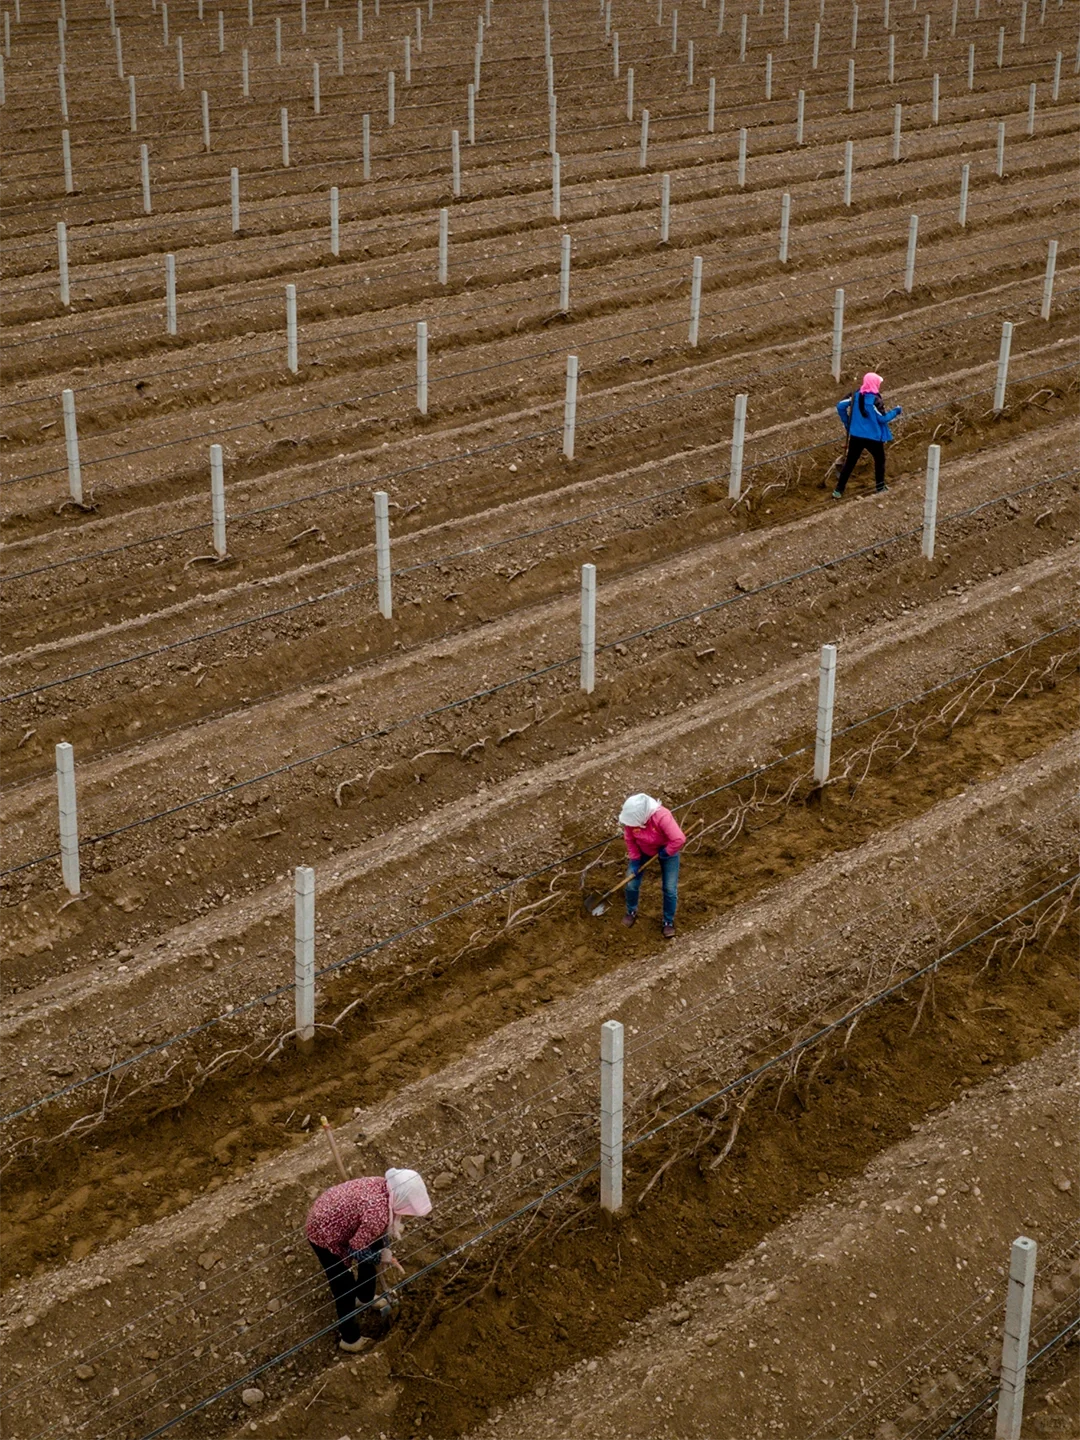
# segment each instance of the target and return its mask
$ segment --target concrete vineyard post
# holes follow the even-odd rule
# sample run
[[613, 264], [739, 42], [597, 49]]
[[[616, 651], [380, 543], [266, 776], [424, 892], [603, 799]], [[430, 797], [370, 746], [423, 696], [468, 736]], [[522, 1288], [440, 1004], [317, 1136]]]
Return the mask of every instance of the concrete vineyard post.
[[169, 253], [165, 257], [166, 293], [166, 322], [167, 334], [175, 336], [177, 332], [176, 283], [175, 254]]
[[783, 7], [783, 21], [782, 30], [783, 40], [787, 43], [790, 33], [790, 0], [784, 0]]
[[[307, 0], [300, 0], [301, 30], [301, 34], [307, 34]], [[199, 1], [201, 6], [202, 0]]]
[[782, 195], [781, 206], [779, 260], [781, 264], [786, 264], [788, 260], [789, 235], [791, 203], [790, 193], [786, 192]]
[[295, 993], [295, 1030], [298, 1050], [303, 1054], [310, 1054], [313, 1047], [315, 1028], [314, 1022], [315, 946], [315, 893], [314, 870], [306, 866], [297, 866], [294, 875], [294, 971]]
[[1057, 103], [1059, 98], [1062, 67], [1062, 51], [1057, 51], [1055, 58], [1053, 75], [1051, 99], [1053, 103]]
[[844, 206], [851, 207], [852, 199], [853, 151], [853, 141], [845, 141], [844, 176]]
[[1013, 329], [1013, 323], [1003, 321], [996, 374], [992, 409], [996, 415], [1004, 409]]
[[740, 499], [748, 396], [740, 393], [735, 398], [728, 494], [730, 499], [736, 500]]
[[223, 453], [221, 444], [211, 444], [210, 451], [211, 499], [213, 548], [219, 559], [227, 555], [226, 539], [226, 519], [223, 477]]
[[362, 118], [362, 175], [364, 180], [370, 180], [371, 174], [370, 113], [363, 113]]
[[117, 28], [114, 35], [114, 41], [117, 71], [117, 75], [121, 80], [125, 78], [123, 62], [122, 37], [121, 30]]
[[649, 111], [643, 108], [641, 116], [640, 151], [639, 156], [639, 168], [643, 169], [647, 168], [648, 142]]
[[[58, 35], [58, 46], [60, 63], [66, 65], [66, 54], [65, 25], [62, 17], [58, 17], [57, 25]], [[4, 10], [4, 57], [10, 59], [10, 13]]]
[[553, 93], [549, 98], [548, 106], [549, 112], [548, 141], [548, 153], [554, 155], [558, 149], [557, 140], [557, 98]]
[[[69, 115], [66, 88], [66, 83], [65, 68], [62, 64], [57, 67], [60, 108], [62, 121], [66, 124], [69, 119]], [[1060, 65], [1057, 72], [1060, 73]]]
[[617, 80], [620, 75], [620, 56], [619, 33], [615, 31], [612, 38], [612, 54], [613, 78]]
[[168, 47], [169, 41], [168, 6], [163, 0], [161, 10], [163, 43], [163, 47]]
[[838, 288], [835, 292], [834, 303], [831, 366], [831, 372], [835, 381], [839, 383], [842, 365], [843, 330], [845, 293], [843, 288]]
[[950, 36], [955, 37], [957, 28], [958, 12], [958, 8], [959, 0], [952, 0], [950, 26]]
[[969, 194], [970, 172], [970, 165], [966, 163], [962, 165], [961, 174], [960, 198], [959, 211], [959, 224], [962, 229], [966, 227]]
[[428, 328], [426, 322], [420, 321], [416, 327], [416, 402], [419, 413], [425, 416], [428, 412]]
[[62, 156], [65, 194], [74, 194], [71, 153], [70, 136], [69, 130], [65, 128], [62, 132]]
[[560, 249], [559, 309], [561, 314], [568, 314], [570, 309], [570, 275], [571, 253], [571, 236], [565, 233], [561, 236]]
[[835, 680], [837, 648], [832, 644], [824, 644], [821, 648], [820, 657], [814, 768], [814, 780], [819, 785], [825, 784], [828, 779], [830, 769], [835, 690]]
[[[421, 8], [417, 6], [414, 11], [415, 21], [415, 32], [416, 50], [418, 55], [422, 53], [423, 39], [423, 25]], [[490, 8], [487, 17], [487, 23], [490, 24]], [[434, 2], [429, 0], [429, 4]]]
[[183, 41], [183, 37], [177, 37], [176, 45], [178, 90], [183, 91], [185, 88], [185, 79], [184, 62]]
[[591, 694], [595, 687], [596, 613], [596, 569], [594, 564], [586, 563], [581, 566], [580, 655], [580, 688], [586, 693]]
[[482, 47], [478, 42], [474, 48], [473, 83], [478, 94], [481, 86], [482, 52]]
[[1003, 67], [1004, 46], [1005, 36], [1005, 27], [999, 27], [998, 36], [996, 58], [996, 65], [999, 70]]
[[768, 52], [766, 56], [765, 75], [765, 101], [771, 101], [772, 95], [772, 54]]
[[1022, 46], [1026, 45], [1026, 36], [1028, 5], [1028, 0], [1021, 0], [1019, 34], [1019, 44]]
[[627, 71], [627, 83], [626, 110], [627, 120], [632, 122], [633, 116], [634, 94], [634, 70], [631, 66]]
[[820, 50], [821, 26], [820, 22], [815, 22], [814, 26], [811, 67], [813, 71], [818, 70]]
[[940, 108], [940, 79], [939, 74], [935, 73], [932, 78], [931, 121], [931, 123], [935, 125], [939, 123]]
[[237, 167], [230, 167], [230, 220], [231, 230], [234, 235], [240, 232], [240, 187], [239, 172]]
[[70, 389], [64, 389], [62, 393], [62, 406], [70, 498], [78, 505], [83, 504], [83, 497], [74, 392]]
[[740, 40], [739, 61], [744, 63], [746, 58], [747, 36], [748, 16], [744, 12], [741, 17], [740, 30]]
[[848, 64], [847, 95], [847, 111], [854, 111], [855, 89], [855, 63], [854, 59], [849, 59]]
[[374, 495], [375, 529], [375, 537], [378, 607], [381, 617], [387, 620], [392, 619], [392, 582], [388, 512], [388, 494], [378, 490]]
[[1034, 1240], [1021, 1235], [1013, 1242], [1010, 1261], [995, 1432], [995, 1440], [1020, 1440], [1022, 1425], [1032, 1302], [1036, 1268], [1037, 1246]]
[[411, 35], [406, 35], [403, 40], [404, 58], [404, 82], [406, 86], [411, 86]]
[[254, 0], [247, 0], [247, 22], [249, 28], [254, 28]]
[[804, 142], [805, 98], [805, 90], [799, 90], [797, 96], [796, 135], [796, 146], [802, 146]]
[[578, 369], [578, 357], [574, 355], [567, 355], [563, 432], [563, 455], [571, 461], [574, 457], [577, 405]]
[[892, 86], [895, 82], [895, 36], [891, 32], [888, 37], [887, 76], [888, 84]]
[[475, 89], [471, 81], [467, 86], [467, 143], [471, 145], [475, 144]]
[[688, 87], [692, 87], [694, 83], [694, 43], [692, 40], [688, 42], [687, 53], [687, 83]]
[[664, 244], [668, 243], [670, 232], [670, 174], [665, 172], [661, 177], [661, 203], [660, 226], [660, 241]]
[[1057, 239], [1051, 239], [1049, 243], [1040, 313], [1041, 318], [1045, 321], [1049, 320], [1051, 311], [1058, 245]]
[[691, 347], [696, 347], [698, 343], [701, 301], [703, 269], [703, 256], [694, 256], [692, 266], [690, 312], [688, 336], [688, 342]]
[[926, 472], [921, 552], [925, 559], [932, 560], [934, 556], [940, 463], [940, 446], [932, 443], [928, 448]]
[[743, 127], [739, 132], [737, 167], [737, 182], [740, 187], [744, 187], [746, 179], [747, 145], [747, 130]]
[[884, 0], [883, 7], [883, 28], [888, 32], [890, 28], [890, 0]]
[[321, 101], [320, 68], [318, 62], [314, 62], [312, 69], [312, 90], [313, 112], [316, 116], [321, 114]]
[[715, 77], [710, 77], [708, 91], [707, 128], [707, 132], [711, 134], [715, 133], [716, 89], [716, 81]]
[[918, 233], [918, 216], [914, 213], [909, 220], [909, 227], [904, 279], [904, 288], [907, 293], [911, 293], [913, 287]]
[[612, 1214], [622, 1207], [623, 1173], [623, 1097], [624, 1071], [624, 1026], [616, 1021], [607, 1021], [601, 1026], [600, 1105], [600, 1203], [602, 1208]]
[[460, 148], [460, 132], [454, 129], [451, 134], [452, 193], [455, 199], [461, 196], [461, 171]]
[[894, 105], [894, 110], [891, 154], [893, 162], [899, 162], [901, 157], [902, 106], [899, 102]]
[[852, 11], [851, 34], [851, 42], [850, 47], [853, 51], [857, 49], [858, 27], [858, 20], [859, 12], [857, 4], [852, 4]]
[[220, 9], [217, 13], [218, 45], [218, 53], [224, 53], [225, 46], [224, 33], [224, 14]]
[[449, 210], [444, 207], [439, 209], [438, 242], [438, 279], [440, 284], [444, 285], [448, 284], [448, 246], [449, 224]]
[[967, 87], [970, 92], [974, 90], [975, 62], [975, 47], [974, 43], [970, 43], [968, 47], [967, 72]]
[[364, 7], [363, 0], [357, 0], [356, 20], [357, 28], [357, 41], [362, 42], [364, 38]]
[[1000, 121], [997, 126], [996, 164], [995, 171], [998, 178], [1003, 178], [1004, 172], [1005, 144], [1005, 121]]
[[143, 143], [140, 147], [140, 169], [143, 213], [148, 215], [152, 213], [150, 186], [150, 176], [147, 144]]
[[343, 28], [339, 26], [336, 29], [336, 72], [339, 78], [344, 76], [344, 35]]
[[287, 365], [290, 372], [294, 374], [298, 373], [298, 340], [296, 286], [290, 283], [285, 286], [286, 302], [287, 349]]
[[396, 121], [395, 76], [395, 72], [391, 71], [387, 75], [387, 103], [388, 127], [393, 127]]
[[69, 742], [59, 742], [55, 748], [55, 754], [58, 800], [58, 813], [62, 879], [65, 887], [71, 896], [80, 895], [80, 862], [79, 857], [77, 803], [74, 770], [73, 749]]
[[1036, 83], [1032, 82], [1029, 86], [1027, 124], [1027, 136], [1033, 136], [1035, 128], [1036, 90], [1037, 90]]
[[208, 91], [202, 90], [200, 94], [202, 137], [202, 143], [205, 150], [209, 153], [211, 147], [209, 105]]
[[330, 246], [331, 254], [336, 257], [340, 257], [340, 234], [339, 193], [338, 186], [330, 189]]
[[59, 281], [60, 297], [61, 305], [65, 308], [70, 307], [70, 290], [66, 223], [60, 220], [57, 224], [57, 238]]
[[289, 123], [288, 111], [286, 107], [281, 107], [280, 112], [281, 150], [283, 167], [288, 168], [290, 164]]
[[275, 59], [278, 66], [282, 66], [282, 26], [280, 17], [275, 17]]
[[134, 76], [128, 76], [128, 94], [129, 128], [132, 133], [137, 133], [137, 121], [136, 81]]
[[678, 12], [677, 8], [673, 12], [672, 22], [671, 43], [671, 54], [676, 56], [678, 49]]
[[922, 48], [921, 57], [925, 61], [928, 57], [928, 52], [929, 48], [931, 19], [929, 12], [924, 15]]

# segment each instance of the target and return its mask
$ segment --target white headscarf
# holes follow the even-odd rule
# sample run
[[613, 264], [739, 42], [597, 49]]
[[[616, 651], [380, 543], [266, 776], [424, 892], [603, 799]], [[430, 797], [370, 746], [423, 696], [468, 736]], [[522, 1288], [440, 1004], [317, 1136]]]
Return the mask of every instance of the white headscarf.
[[660, 808], [660, 802], [654, 798], [644, 793], [630, 795], [626, 800], [619, 815], [619, 824], [633, 828], [639, 828], [645, 825], [650, 817]]
[[415, 1170], [390, 1168], [385, 1172], [389, 1201], [389, 1232], [393, 1238], [398, 1238], [402, 1230], [398, 1217], [404, 1215], [422, 1217], [430, 1213], [432, 1206], [425, 1184], [419, 1174]]

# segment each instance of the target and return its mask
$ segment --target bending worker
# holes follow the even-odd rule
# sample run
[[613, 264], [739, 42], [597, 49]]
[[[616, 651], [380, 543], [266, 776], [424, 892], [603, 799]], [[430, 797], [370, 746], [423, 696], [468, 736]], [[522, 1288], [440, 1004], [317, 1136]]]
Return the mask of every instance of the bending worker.
[[[337, 1309], [340, 1349], [351, 1352], [359, 1351], [367, 1342], [361, 1335], [355, 1311], [373, 1304], [379, 1270], [391, 1267], [405, 1273], [388, 1246], [402, 1236], [402, 1216], [427, 1216], [432, 1207], [424, 1182], [415, 1170], [390, 1168], [381, 1176], [357, 1178], [340, 1183], [323, 1192], [313, 1203], [306, 1220], [305, 1233], [326, 1274]], [[390, 1307], [382, 1296], [374, 1307], [384, 1312]]]
[[871, 372], [864, 376], [860, 389], [837, 403], [837, 411], [848, 433], [847, 451], [832, 496], [836, 500], [842, 499], [847, 482], [864, 449], [871, 454], [874, 465], [876, 493], [883, 493], [888, 488], [885, 479], [885, 444], [892, 441], [890, 422], [903, 414], [900, 405], [886, 411], [880, 392], [883, 381], [881, 375]]
[[686, 837], [669, 810], [648, 794], [640, 793], [627, 797], [619, 817], [619, 822], [624, 828], [624, 836], [629, 862], [629, 877], [625, 887], [626, 913], [622, 923], [630, 928], [637, 919], [641, 871], [652, 857], [657, 857], [662, 879], [662, 933], [666, 939], [674, 938], [680, 851], [686, 843]]

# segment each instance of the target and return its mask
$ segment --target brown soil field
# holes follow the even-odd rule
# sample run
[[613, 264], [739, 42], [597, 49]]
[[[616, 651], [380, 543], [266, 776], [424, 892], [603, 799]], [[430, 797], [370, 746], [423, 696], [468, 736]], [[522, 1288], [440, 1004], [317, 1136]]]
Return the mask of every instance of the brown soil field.
[[[562, 1], [175, 0], [19, 0], [4, 14], [0, 522], [2, 533], [0, 976], [0, 1414], [12, 1439], [518, 1440], [534, 1436], [927, 1440], [992, 1434], [1009, 1244], [1023, 1232], [1039, 1241], [1032, 1349], [1024, 1436], [1058, 1436], [1077, 1403], [1076, 866], [1077, 178], [1078, 88], [1073, 0], [882, 3]], [[435, 1209], [406, 1233], [393, 1321], [362, 1318], [371, 1346], [345, 1357], [302, 1228], [306, 1205], [336, 1177], [319, 1116], [332, 1121], [352, 1174], [413, 1165], [429, 1180]], [[687, 833], [676, 940], [662, 939], [655, 879], [633, 931], [581, 904], [622, 877], [621, 799], [643, 788], [672, 807]], [[841, 504], [829, 498], [845, 437], [834, 407], [872, 369], [901, 407], [879, 496], [863, 459]], [[614, 1018], [626, 1032], [624, 1204], [599, 1206], [598, 1027]], [[310, 1047], [296, 1038], [293, 871], [316, 870], [316, 1024]], [[79, 893], [61, 875], [55, 746], [73, 746], [78, 804]], [[838, 647], [830, 769], [815, 777], [819, 652]], [[581, 566], [596, 566], [596, 684], [582, 688]], [[391, 616], [378, 587], [373, 495], [389, 504]], [[930, 445], [942, 457], [936, 538], [927, 549], [925, 479]], [[211, 445], [223, 452], [225, 544], [211, 530]], [[731, 485], [737, 396], [748, 397], [741, 484]], [[576, 436], [566, 432], [568, 357], [577, 357]], [[296, 289], [296, 363], [286, 348], [286, 286]], [[62, 396], [72, 392], [81, 496]], [[428, 338], [425, 394], [416, 374], [420, 321]]]

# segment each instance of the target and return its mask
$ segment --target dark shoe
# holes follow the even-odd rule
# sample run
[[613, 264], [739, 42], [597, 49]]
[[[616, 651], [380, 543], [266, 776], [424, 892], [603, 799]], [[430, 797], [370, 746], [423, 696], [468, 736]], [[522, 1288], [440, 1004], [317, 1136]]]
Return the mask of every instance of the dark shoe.
[[675, 937], [675, 927], [673, 923], [671, 924], [664, 924], [662, 927], [662, 934], [665, 939], [671, 939]]
[[843, 492], [835, 488], [832, 493], [831, 498], [835, 500], [841, 500], [843, 497]]
[[635, 924], [637, 917], [637, 911], [636, 910], [625, 913], [622, 919], [622, 923], [626, 928], [630, 928]]

